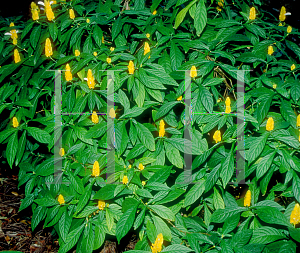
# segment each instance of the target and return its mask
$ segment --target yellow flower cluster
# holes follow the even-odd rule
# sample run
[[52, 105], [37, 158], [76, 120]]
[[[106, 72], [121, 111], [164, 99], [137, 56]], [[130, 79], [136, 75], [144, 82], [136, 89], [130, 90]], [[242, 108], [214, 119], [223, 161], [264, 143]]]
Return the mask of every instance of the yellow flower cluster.
[[98, 200], [98, 206], [99, 210], [104, 210], [105, 204], [105, 202], [101, 200]]
[[18, 51], [18, 49], [14, 49], [14, 62], [17, 63], [21, 61], [20, 55]]
[[158, 14], [157, 13], [157, 11], [155, 10], [151, 13], [154, 15]]
[[269, 45], [271, 46], [268, 46], [268, 55], [272, 55], [274, 52], [273, 46]]
[[107, 59], [106, 60], [108, 64], [111, 64], [111, 58], [107, 57]]
[[190, 77], [193, 78], [197, 77], [197, 71], [195, 66], [192, 66], [190, 72]]
[[218, 6], [216, 8], [219, 12], [223, 10], [222, 9], [224, 5], [224, 0], [219, 0], [218, 2]]
[[138, 165], [140, 171], [141, 171], [145, 168], [144, 167], [142, 163], [139, 163], [139, 167]]
[[92, 173], [92, 177], [98, 177], [100, 175], [100, 171], [99, 162], [97, 161], [95, 161], [93, 165]]
[[16, 117], [13, 117], [12, 124], [13, 122], [13, 127], [15, 128], [19, 126], [19, 123]]
[[31, 8], [32, 18], [34, 21], [39, 19], [39, 9], [37, 5], [36, 6], [35, 2], [32, 2], [31, 4]]
[[80, 51], [76, 49], [75, 52], [75, 56], [77, 56], [75, 57], [80, 56]]
[[286, 8], [283, 6], [282, 5], [279, 17], [279, 20], [283, 22], [286, 18], [286, 14], [285, 16], [286, 12]]
[[163, 240], [163, 236], [161, 232], [160, 235], [159, 233], [154, 244], [152, 242], [151, 251], [152, 249], [152, 253], [157, 253], [162, 251]]
[[[150, 47], [148, 43], [149, 42], [145, 42], [144, 49], [144, 55], [145, 55], [150, 52]], [[150, 54], [149, 57], [150, 59]]]
[[88, 69], [87, 78], [87, 83], [89, 88], [92, 89], [95, 87], [95, 81], [93, 76], [92, 71], [91, 69]]
[[65, 202], [64, 198], [62, 194], [61, 193], [58, 197], [58, 201], [60, 205], [65, 204]]
[[225, 113], [230, 113], [231, 111], [231, 102], [229, 97], [227, 97], [225, 101], [225, 107], [226, 105]]
[[99, 118], [96, 112], [97, 111], [93, 111], [91, 118], [91, 119], [94, 124], [98, 124], [99, 122]]
[[59, 153], [62, 158], [65, 154], [65, 152], [64, 148], [60, 148], [60, 149]]
[[[17, 37], [18, 39], [17, 31], [14, 29], [10, 31], [11, 35], [11, 37], [13, 40], [13, 44], [16, 45], [17, 43]], [[14, 25], [14, 23], [10, 23], [10, 27], [13, 27]]]
[[126, 176], [124, 176], [122, 180], [123, 185], [124, 184], [127, 184], [128, 182], [128, 177]]
[[300, 223], [300, 207], [298, 203], [297, 202], [292, 212], [291, 213], [290, 219], [290, 223], [296, 225]]
[[255, 20], [256, 16], [256, 12], [255, 7], [251, 7], [250, 9], [249, 18], [251, 20]]
[[244, 204], [245, 208], [247, 205], [249, 207], [251, 204], [251, 191], [249, 190], [248, 189], [244, 198]]
[[53, 53], [50, 39], [48, 38], [46, 39], [45, 48], [45, 53], [46, 57], [51, 57], [49, 56], [53, 55]]
[[272, 117], [271, 117], [269, 118], [268, 118], [266, 126], [266, 130], [268, 131], [272, 131], [274, 128], [274, 121]]
[[161, 120], [159, 126], [159, 137], [164, 137], [165, 133], [165, 124], [163, 120]]
[[66, 64], [66, 66], [65, 77], [66, 81], [72, 81], [72, 76], [71, 69], [69, 65], [70, 64]]
[[216, 142], [217, 143], [221, 141], [221, 134], [220, 130], [219, 130], [215, 131], [215, 132], [213, 136], [213, 138]]
[[130, 60], [128, 66], [128, 70], [129, 74], [134, 74], [134, 70], [135, 70], [133, 61]]
[[292, 32], [292, 28], [293, 27], [289, 26], [287, 28], [287, 33], [291, 33]]
[[48, 21], [52, 21], [55, 17], [50, 4], [50, 1], [46, 0], [44, 0], [45, 10]]
[[110, 117], [114, 119], [115, 117], [116, 119], [116, 114], [114, 108], [111, 108], [109, 114]]
[[291, 67], [291, 71], [292, 71], [296, 68], [295, 64], [292, 64]]
[[73, 9], [69, 9], [69, 15], [70, 19], [75, 19], [75, 14]]

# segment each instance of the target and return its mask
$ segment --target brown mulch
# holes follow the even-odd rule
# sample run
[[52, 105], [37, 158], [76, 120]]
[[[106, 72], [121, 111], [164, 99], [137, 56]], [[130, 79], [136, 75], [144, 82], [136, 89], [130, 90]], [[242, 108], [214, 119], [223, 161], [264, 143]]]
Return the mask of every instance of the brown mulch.
[[[32, 213], [30, 207], [20, 212], [18, 212], [21, 201], [24, 197], [24, 187], [20, 187], [18, 191], [18, 170], [4, 169], [0, 166], [0, 250], [17, 250], [26, 253], [54, 253], [58, 252], [59, 246], [57, 239], [51, 235], [52, 228], [47, 228], [43, 229], [40, 223], [33, 233], [31, 227], [31, 221]], [[104, 253], [120, 253], [125, 251], [134, 249], [135, 245], [138, 240], [134, 234], [127, 240], [126, 245], [119, 245], [115, 242], [106, 240], [104, 245], [98, 250], [93, 252]]]

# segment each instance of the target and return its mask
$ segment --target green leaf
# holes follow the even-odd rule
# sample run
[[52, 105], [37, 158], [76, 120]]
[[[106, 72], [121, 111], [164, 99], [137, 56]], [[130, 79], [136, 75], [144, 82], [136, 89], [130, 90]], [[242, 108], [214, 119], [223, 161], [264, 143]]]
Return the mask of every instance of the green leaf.
[[171, 60], [171, 66], [173, 71], [177, 70], [181, 65], [184, 58], [184, 57], [182, 53], [179, 48], [178, 48], [173, 40], [171, 42], [170, 56]]
[[213, 203], [216, 210], [217, 209], [224, 209], [225, 207], [224, 201], [222, 197], [216, 187], [214, 187]]
[[94, 243], [93, 250], [95, 250], [101, 247], [103, 244], [105, 240], [105, 233], [102, 227], [100, 226], [95, 226], [95, 238]]
[[128, 233], [134, 222], [135, 218], [135, 214], [139, 203], [137, 203], [137, 204], [129, 208], [121, 217], [118, 222], [116, 226], [116, 235], [118, 242], [119, 244], [120, 242], [120, 240]]
[[154, 151], [155, 149], [155, 143], [154, 138], [151, 132], [143, 125], [139, 123], [136, 124], [137, 133], [139, 137], [139, 138], [145, 147], [151, 151]]
[[149, 88], [154, 89], [166, 89], [162, 84], [159, 79], [156, 78], [151, 76], [150, 75], [149, 77], [143, 69], [139, 69], [139, 73], [138, 71], [139, 76], [138, 77], [143, 84]]
[[76, 228], [69, 233], [66, 240], [65, 244], [62, 245], [59, 250], [58, 253], [65, 253], [69, 251], [78, 241], [84, 228], [84, 224], [82, 224], [82, 225]]
[[151, 213], [152, 214], [152, 218], [158, 234], [161, 233], [163, 234], [164, 241], [165, 240], [170, 242], [172, 238], [171, 231], [169, 227], [167, 225], [162, 219], [157, 216], [156, 216]]
[[281, 114], [286, 121], [290, 123], [290, 125], [294, 128], [296, 128], [296, 123], [297, 121], [295, 113], [291, 107], [291, 103], [290, 101], [282, 100], [280, 107], [280, 110]]
[[150, 8], [151, 12], [152, 12], [157, 9], [157, 8], [161, 2], [163, 0], [154, 0], [152, 3], [151, 7]]
[[46, 211], [46, 207], [38, 206], [33, 212], [31, 225], [32, 229], [33, 232], [36, 227], [44, 217], [45, 211]]
[[291, 237], [298, 242], [300, 242], [300, 228], [296, 228], [290, 227], [288, 229]]
[[297, 201], [300, 202], [300, 180], [298, 176], [297, 177], [296, 173], [294, 173], [293, 178], [293, 186], [292, 184], [293, 190], [293, 194]]
[[205, 27], [207, 22], [207, 14], [206, 7], [204, 1], [205, 0], [200, 0], [198, 4], [196, 9], [194, 21], [194, 25], [196, 30], [197, 36], [201, 36], [200, 35]]
[[198, 1], [196, 0], [194, 0], [190, 3], [183, 9], [178, 13], [175, 20], [175, 24], [174, 28], [177, 29], [178, 27], [182, 22], [186, 15], [186, 14], [192, 5]]
[[66, 242], [68, 233], [72, 222], [72, 217], [66, 212], [64, 212], [61, 217], [58, 224], [61, 237], [62, 238], [64, 242]]
[[265, 222], [268, 223], [272, 224], [276, 224], [285, 226], [289, 226], [290, 225], [284, 214], [282, 213], [276, 208], [268, 206], [264, 207], [262, 207], [256, 210], [255, 211], [260, 219]]
[[55, 23], [51, 22], [50, 22], [48, 27], [49, 27], [50, 36], [52, 37], [53, 41], [55, 41], [57, 37], [58, 33], [58, 29]]
[[112, 228], [114, 224], [114, 216], [112, 211], [108, 208], [106, 208], [106, 220], [107, 226], [109, 231], [111, 231]]
[[250, 242], [251, 243], [265, 244], [270, 243], [274, 241], [286, 238], [286, 237], [283, 233], [276, 229], [272, 227], [269, 227], [266, 226], [253, 230], [253, 234], [251, 239]]
[[225, 159], [223, 163], [222, 164], [222, 168], [220, 173], [220, 177], [222, 180], [223, 187], [225, 190], [225, 188], [232, 177], [233, 175], [235, 166], [234, 165], [234, 159], [232, 149], [229, 154], [227, 154]]
[[40, 164], [36, 167], [36, 174], [42, 176], [48, 176], [54, 173], [54, 164], [55, 164], [63, 159], [64, 158], [60, 157], [58, 158], [50, 158], [46, 160]]
[[161, 217], [165, 219], [172, 220], [170, 221], [175, 221], [175, 216], [173, 212], [168, 208], [162, 205], [148, 205], [148, 207], [149, 207], [157, 214]]
[[50, 137], [49, 133], [48, 133], [45, 131], [35, 127], [27, 127], [25, 128], [28, 132], [28, 133], [32, 135], [34, 139], [35, 139], [39, 142], [44, 143], [49, 143], [50, 141]]
[[90, 184], [86, 186], [84, 190], [84, 194], [80, 196], [78, 204], [77, 204], [75, 213], [77, 216], [77, 213], [81, 211], [86, 205], [90, 199], [91, 198], [92, 184], [91, 182]]
[[143, 144], [139, 143], [135, 145], [133, 149], [131, 149], [126, 158], [126, 160], [129, 160], [134, 158], [145, 152], [147, 149]]
[[168, 178], [171, 172], [172, 166], [165, 166], [161, 169], [156, 171], [154, 175], [152, 175], [148, 181], [148, 185], [150, 182], [150, 184], [156, 182], [160, 183], [164, 183]]
[[76, 218], [85, 218], [87, 217], [94, 212], [97, 212], [95, 211], [99, 210], [98, 206], [86, 206], [81, 212], [76, 215], [73, 216]]
[[209, 91], [205, 88], [201, 86], [199, 88], [199, 98], [201, 101], [206, 110], [210, 113], [214, 112], [213, 111], [213, 98]]
[[175, 166], [179, 168], [183, 168], [183, 164], [179, 150], [177, 149], [172, 145], [166, 142], [164, 142], [165, 152], [166, 150], [166, 155], [170, 162]]
[[192, 252], [193, 250], [183, 245], [179, 244], [174, 244], [170, 245], [163, 249], [161, 252], [178, 253], [185, 253]]
[[117, 185], [109, 184], [107, 185], [106, 185], [97, 192], [96, 193], [93, 198], [94, 199], [108, 200], [114, 198], [114, 192]]
[[271, 104], [273, 96], [273, 94], [271, 95], [267, 94], [265, 95], [260, 97], [260, 102], [257, 109], [257, 120], [260, 125], [264, 119], [269, 111]]
[[36, 49], [36, 46], [39, 40], [41, 32], [41, 28], [42, 26], [40, 25], [36, 27], [35, 27], [31, 33], [30, 36], [30, 43], [33, 49]]
[[114, 41], [118, 34], [121, 32], [123, 24], [121, 16], [119, 16], [117, 20], [113, 23], [112, 28], [112, 40]]
[[196, 183], [188, 192], [187, 190], [187, 194], [184, 201], [184, 207], [186, 207], [193, 204], [194, 203], [200, 198], [203, 193], [205, 189], [205, 181], [206, 180], [202, 179]]
[[12, 168], [12, 166], [16, 156], [18, 148], [18, 132], [15, 132], [10, 138], [7, 145], [6, 152], [7, 160], [10, 167]]
[[19, 210], [20, 211], [21, 211], [29, 206], [33, 203], [35, 196], [34, 198], [34, 194], [31, 194], [27, 195], [23, 200], [22, 198], [21, 204]]
[[98, 25], [94, 25], [93, 33], [92, 35], [96, 43], [100, 48], [102, 44], [102, 38], [103, 34], [102, 30]]
[[173, 101], [165, 103], [159, 108], [159, 109], [156, 114], [155, 119], [156, 120], [166, 115], [175, 105], [180, 103], [180, 101]]
[[219, 178], [220, 174], [220, 170], [221, 166], [220, 164], [218, 165], [208, 174], [207, 179], [205, 185], [205, 192], [208, 192], [215, 184]]
[[3, 131], [0, 132], [0, 143], [1, 143], [5, 140], [13, 133], [19, 130], [16, 128], [10, 128], [8, 129], [7, 129]]
[[232, 207], [228, 207], [224, 209], [218, 209], [212, 214], [211, 218], [211, 222], [218, 223], [222, 223], [228, 218], [238, 213], [245, 211], [247, 211], [247, 208], [243, 207], [239, 207], [236, 206]]
[[265, 132], [262, 136], [255, 138], [255, 139], [251, 144], [251, 146], [247, 153], [246, 158], [248, 161], [250, 163], [256, 159], [261, 153], [265, 146], [267, 138], [268, 138], [269, 134], [269, 132]]

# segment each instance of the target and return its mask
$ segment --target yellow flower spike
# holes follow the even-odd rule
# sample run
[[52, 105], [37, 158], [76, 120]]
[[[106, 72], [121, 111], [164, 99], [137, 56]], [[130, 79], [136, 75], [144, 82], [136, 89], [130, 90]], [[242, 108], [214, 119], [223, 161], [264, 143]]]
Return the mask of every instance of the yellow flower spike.
[[197, 71], [195, 66], [192, 66], [190, 71], [190, 75], [192, 79], [193, 78], [197, 77]]
[[108, 57], [106, 60], [109, 65], [111, 62], [111, 58]]
[[273, 84], [273, 89], [276, 89], [277, 88], [277, 84]]
[[280, 22], [278, 26], [283, 26], [282, 22], [281, 24]]
[[282, 5], [280, 12], [279, 19], [280, 21], [284, 21], [286, 18], [286, 14], [285, 16], [286, 12], [286, 8], [283, 6]]
[[149, 42], [145, 42], [144, 49], [144, 55], [145, 55], [150, 52], [150, 47], [148, 43]]
[[17, 45], [17, 38], [13, 38], [13, 44], [16, 45]]
[[69, 9], [69, 15], [70, 19], [75, 19], [75, 14], [73, 9]]
[[217, 11], [221, 12], [222, 10], [222, 8], [221, 8], [218, 6], [216, 7]]
[[155, 10], [151, 13], [154, 15], [158, 14], [157, 13], [157, 11]]
[[15, 63], [17, 63], [21, 61], [20, 55], [18, 51], [18, 49], [14, 49], [14, 59]]
[[213, 136], [213, 138], [216, 142], [217, 143], [221, 141], [221, 134], [220, 130], [216, 130]]
[[104, 210], [105, 204], [105, 202], [101, 200], [98, 200], [98, 206], [99, 210]]
[[55, 17], [53, 12], [49, 1], [48, 0], [44, 0], [45, 10], [48, 21], [52, 21]]
[[65, 152], [64, 148], [60, 148], [60, 149], [59, 153], [62, 158], [65, 154]]
[[104, 36], [102, 36], [102, 43], [106, 42], [104, 40]]
[[13, 22], [11, 22], [10, 24], [10, 28], [11, 27], [15, 26]]
[[128, 169], [131, 169], [132, 165], [130, 165], [132, 164], [128, 165]]
[[96, 58], [97, 55], [97, 52], [93, 52], [93, 54]]
[[37, 5], [36, 6], [35, 2], [32, 2], [31, 5], [31, 10], [32, 18], [34, 21], [39, 19], [39, 9]]
[[225, 113], [227, 114], [231, 113], [231, 107], [230, 106], [226, 106], [225, 109]]
[[87, 78], [87, 83], [89, 88], [92, 89], [95, 87], [95, 81], [93, 76], [92, 71], [91, 69], [88, 69]]
[[296, 68], [295, 64], [292, 64], [291, 67], [291, 71], [292, 71]]
[[144, 168], [143, 164], [139, 163], [139, 167], [138, 165], [140, 171], [144, 169]]
[[150, 38], [150, 34], [148, 32], [146, 35], [147, 38]]
[[49, 56], [53, 55], [53, 53], [50, 39], [48, 38], [46, 39], [45, 48], [45, 53], [46, 57], [51, 57]]
[[110, 117], [114, 119], [115, 117], [116, 119], [116, 114], [114, 108], [111, 108], [109, 114]]
[[161, 120], [159, 126], [159, 137], [163, 137], [165, 134], [165, 127], [164, 129], [165, 125], [165, 124], [163, 120]]
[[293, 27], [289, 26], [287, 28], [287, 33], [291, 33], [292, 32], [292, 28]]
[[95, 161], [93, 165], [92, 176], [94, 177], [98, 177], [100, 175], [100, 171], [99, 162], [97, 161]]
[[133, 61], [130, 60], [128, 66], [129, 75], [130, 74], [134, 74], [134, 70], [135, 70]]
[[[11, 33], [11, 38], [14, 39], [14, 38], [17, 39], [18, 38], [17, 31], [14, 29], [10, 31]], [[13, 27], [14, 25], [13, 21], [11, 24], [10, 22], [10, 27]]]
[[221, 7], [223, 7], [224, 0], [220, 0], [219, 2], [218, 0], [218, 5]]
[[266, 130], [268, 131], [272, 131], [274, 128], [274, 121], [272, 117], [271, 117], [269, 118], [268, 118], [266, 126]]
[[229, 97], [227, 97], [225, 101], [226, 108], [225, 109], [225, 113], [231, 113], [231, 101]]
[[181, 101], [182, 100], [182, 96], [181, 96], [177, 98], [177, 101]]
[[91, 118], [93, 123], [96, 124], [100, 123], [99, 122], [99, 118], [96, 112], [97, 111], [93, 111]]
[[64, 198], [62, 194], [59, 194], [58, 199], [58, 201], [60, 205], [65, 204], [65, 202]]
[[76, 49], [75, 52], [75, 56], [77, 56], [75, 57], [80, 56], [80, 51]]
[[300, 113], [297, 117], [297, 127], [300, 127]]
[[152, 243], [151, 249], [152, 253], [157, 253], [162, 251], [163, 240], [163, 236], [161, 232], [160, 235], [159, 233], [154, 244]]
[[290, 219], [290, 223], [294, 225], [296, 225], [300, 223], [300, 207], [298, 203], [296, 203], [296, 204], [292, 212], [291, 211]]
[[71, 69], [69, 65], [70, 64], [66, 64], [66, 66], [65, 77], [66, 81], [71, 81], [72, 80], [72, 76]]
[[142, 181], [142, 185], [145, 186], [146, 182], [144, 181]]
[[90, 23], [90, 19], [86, 19], [86, 23]]
[[269, 45], [271, 46], [268, 46], [268, 55], [272, 55], [274, 52], [273, 46]]
[[256, 12], [255, 7], [251, 7], [250, 9], [249, 18], [251, 20], [255, 20], [256, 16]]
[[114, 47], [110, 47], [110, 51], [112, 52], [116, 49]]
[[124, 176], [122, 180], [123, 185], [124, 184], [127, 184], [128, 182], [128, 177], [126, 176]]
[[16, 117], [13, 117], [12, 123], [13, 121], [13, 127], [15, 128], [19, 126], [19, 123]]
[[251, 191], [249, 190], [248, 189], [244, 198], [244, 204], [245, 208], [247, 205], [249, 207], [251, 204]]

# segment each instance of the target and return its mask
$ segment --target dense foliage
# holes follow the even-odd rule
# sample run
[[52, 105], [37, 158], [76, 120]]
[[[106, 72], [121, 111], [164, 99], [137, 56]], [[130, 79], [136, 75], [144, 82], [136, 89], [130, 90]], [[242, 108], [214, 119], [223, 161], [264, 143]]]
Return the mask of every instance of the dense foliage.
[[[32, 19], [24, 23], [19, 20], [8, 20], [1, 23], [0, 60], [0, 110], [1, 116], [0, 141], [8, 166], [19, 166], [19, 186], [25, 185], [25, 197], [19, 209], [32, 208], [32, 230], [42, 221], [45, 227], [53, 227], [59, 238], [60, 253], [76, 248], [76, 252], [91, 252], [101, 247], [107, 235], [115, 236], [119, 242], [128, 233], [136, 233], [140, 239], [132, 252], [295, 252], [300, 240], [300, 183], [299, 134], [300, 118], [299, 47], [293, 40], [300, 32], [288, 25], [285, 7], [276, 18], [260, 8], [260, 0], [251, 1], [161, 0], [106, 1], [82, 0], [45, 2], [31, 5]], [[62, 70], [62, 116], [62, 145], [59, 149], [59, 155], [54, 153], [60, 137], [55, 130], [55, 82], [55, 70]], [[246, 193], [236, 197], [237, 183], [243, 182], [236, 176], [237, 150], [245, 159]], [[107, 172], [107, 141], [115, 137], [114, 173]], [[62, 162], [62, 183], [55, 183], [55, 162]], [[112, 80], [114, 84], [114, 107], [108, 106], [107, 101], [112, 98], [107, 92]], [[189, 181], [185, 180], [187, 161], [188, 154], [192, 159]], [[237, 124], [237, 108], [245, 104], [241, 124]], [[245, 135], [245, 147], [236, 147], [241, 132]], [[243, 84], [245, 93], [237, 92], [237, 80]]]

